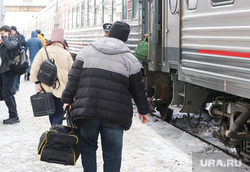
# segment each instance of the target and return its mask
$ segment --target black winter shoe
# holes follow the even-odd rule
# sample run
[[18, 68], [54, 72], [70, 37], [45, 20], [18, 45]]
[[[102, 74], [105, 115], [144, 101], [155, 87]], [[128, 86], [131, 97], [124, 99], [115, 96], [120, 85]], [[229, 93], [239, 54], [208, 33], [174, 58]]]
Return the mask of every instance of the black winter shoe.
[[20, 123], [19, 117], [15, 117], [13, 118], [9, 118], [5, 120], [3, 120], [3, 124], [9, 124]]

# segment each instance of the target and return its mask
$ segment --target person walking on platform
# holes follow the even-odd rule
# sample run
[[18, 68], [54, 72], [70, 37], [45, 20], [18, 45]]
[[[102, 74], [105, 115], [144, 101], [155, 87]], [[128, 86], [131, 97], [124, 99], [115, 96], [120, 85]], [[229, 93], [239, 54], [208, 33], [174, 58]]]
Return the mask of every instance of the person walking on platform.
[[41, 30], [36, 30], [37, 34], [37, 38], [39, 38], [41, 40], [44, 47], [46, 46], [46, 42], [45, 38], [41, 35]]
[[14, 35], [18, 37], [21, 42], [21, 46], [25, 47], [26, 45], [26, 41], [24, 35], [23, 35], [18, 32], [16, 27], [15, 26], [11, 26], [11, 36], [12, 36]]
[[20, 122], [17, 111], [16, 101], [15, 101], [13, 85], [15, 80], [16, 75], [10, 70], [9, 65], [9, 59], [17, 55], [19, 46], [19, 42], [18, 37], [14, 35], [10, 37], [11, 31], [10, 27], [6, 25], [5, 25], [0, 28], [1, 39], [0, 44], [0, 55], [2, 63], [0, 67], [0, 89], [2, 98], [5, 102], [6, 106], [8, 107], [9, 117], [8, 119], [3, 120], [3, 124], [11, 124], [18, 123]]
[[103, 38], [92, 43], [84, 49], [77, 55], [71, 70], [70, 70], [68, 82], [62, 96], [62, 100], [65, 109], [68, 105], [71, 110], [70, 116], [79, 129], [81, 137], [82, 151], [81, 150], [82, 164], [85, 172], [95, 172], [97, 168], [96, 161], [96, 151], [98, 147], [97, 140], [100, 132], [104, 163], [104, 172], [120, 172], [123, 138], [123, 132], [131, 127], [133, 114], [132, 97], [138, 108], [139, 117], [142, 123], [146, 123], [148, 119], [149, 107], [145, 87], [140, 68], [140, 63], [129, 50], [125, 43], [127, 41], [130, 30], [130, 26], [126, 23], [117, 21], [113, 25], [110, 30], [108, 38]]
[[[63, 112], [63, 104], [61, 100], [62, 93], [65, 88], [66, 84], [68, 81], [68, 74], [70, 70], [73, 63], [73, 62], [72, 58], [70, 54], [66, 49], [65, 45], [63, 44], [64, 38], [64, 30], [60, 28], [57, 28], [53, 30], [52, 29], [51, 40], [46, 47], [40, 49], [36, 55], [33, 61], [30, 72], [31, 81], [35, 83], [36, 85], [36, 91], [39, 92], [44, 91], [41, 89], [43, 89], [47, 92], [52, 92], [54, 96], [54, 98], [56, 109], [56, 113], [53, 115], [49, 116], [49, 118], [51, 125], [56, 124], [60, 117]], [[41, 65], [43, 61], [47, 60], [47, 55], [45, 49], [47, 50], [49, 58], [53, 58], [55, 62], [55, 64], [57, 68], [57, 77], [58, 81], [56, 81], [56, 88], [53, 88], [53, 86], [48, 86], [40, 82], [37, 78], [38, 73]], [[59, 124], [62, 124], [62, 118], [59, 122]]]
[[[19, 39], [19, 43], [20, 42], [22, 47], [25, 47], [26, 45], [26, 41], [24, 36], [18, 32], [16, 27], [15, 26], [11, 26], [11, 36], [15, 36]], [[19, 89], [20, 83], [20, 75], [17, 75], [15, 79], [15, 81], [13, 87], [16, 93]]]
[[32, 65], [34, 58], [39, 50], [43, 47], [42, 41], [41, 40], [37, 38], [37, 33], [36, 31], [32, 31], [31, 36], [31, 37], [27, 42], [27, 47], [26, 45], [25, 50], [26, 52], [28, 48], [29, 50], [29, 56], [30, 64], [27, 70], [27, 73], [25, 75], [25, 79], [30, 80], [30, 69]]

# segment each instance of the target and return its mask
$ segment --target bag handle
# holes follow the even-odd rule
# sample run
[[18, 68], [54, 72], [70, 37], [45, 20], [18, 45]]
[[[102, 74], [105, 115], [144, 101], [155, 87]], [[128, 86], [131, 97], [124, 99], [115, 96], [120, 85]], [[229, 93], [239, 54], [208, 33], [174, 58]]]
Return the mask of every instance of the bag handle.
[[148, 34], [144, 39], [143, 41], [146, 42], [148, 42]]
[[[51, 125], [53, 126], [58, 124], [59, 122], [63, 117], [66, 113], [69, 113], [69, 104], [68, 107], [67, 105], [65, 109], [55, 124]], [[70, 116], [67, 116], [70, 118], [68, 118], [70, 126], [72, 129], [75, 128], [72, 120]]]

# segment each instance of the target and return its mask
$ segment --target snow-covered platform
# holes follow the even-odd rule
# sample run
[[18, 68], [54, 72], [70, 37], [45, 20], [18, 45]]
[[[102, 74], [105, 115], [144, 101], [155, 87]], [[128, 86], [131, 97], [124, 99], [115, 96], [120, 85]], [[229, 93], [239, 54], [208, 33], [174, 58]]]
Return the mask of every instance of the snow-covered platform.
[[[133, 124], [130, 130], [126, 131], [124, 135], [123, 156], [121, 172], [185, 172], [192, 171], [192, 162], [195, 162], [193, 171], [215, 171], [215, 169], [203, 163], [200, 166], [198, 155], [206, 155], [208, 150], [216, 151], [208, 145], [180, 130], [175, 128], [171, 125], [164, 122], [154, 117], [150, 117], [148, 124], [141, 124], [135, 109]], [[50, 127], [49, 121], [48, 117], [33, 117], [30, 101], [30, 96], [35, 94], [34, 84], [30, 82], [24, 81], [21, 77], [21, 82], [20, 91], [15, 95], [21, 122], [19, 124], [9, 125], [3, 125], [1, 120], [8, 118], [7, 108], [2, 100], [0, 103], [0, 160], [0, 172], [50, 172], [78, 172], [83, 171], [81, 164], [81, 159], [79, 158], [75, 166], [66, 166], [41, 162], [37, 153], [37, 148], [39, 140], [41, 134]], [[219, 171], [245, 171], [250, 170], [250, 168], [242, 164], [240, 167], [226, 168]], [[98, 172], [102, 172], [102, 163], [103, 165], [101, 150], [101, 145], [100, 145], [97, 153], [98, 161]], [[230, 158], [226, 155], [221, 153], [225, 159]], [[193, 152], [197, 156], [191, 156]], [[217, 163], [216, 166], [221, 165]]]

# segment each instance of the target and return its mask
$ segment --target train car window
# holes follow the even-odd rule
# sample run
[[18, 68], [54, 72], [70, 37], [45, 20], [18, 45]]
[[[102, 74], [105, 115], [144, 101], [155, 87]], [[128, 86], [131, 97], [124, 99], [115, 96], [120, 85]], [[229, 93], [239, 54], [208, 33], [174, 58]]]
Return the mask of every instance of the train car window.
[[76, 9], [76, 27], [77, 29], [80, 25], [80, 9], [79, 5]]
[[116, 1], [114, 0], [112, 4], [112, 22], [114, 22], [120, 20], [120, 19], [117, 13], [116, 6]]
[[217, 6], [224, 5], [233, 4], [235, 0], [211, 0], [213, 6]]
[[187, 6], [189, 10], [193, 10], [197, 8], [198, 0], [187, 0]]
[[103, 7], [104, 5], [104, 12], [103, 21], [104, 23], [108, 23], [112, 22], [112, 1], [109, 1], [105, 0], [104, 3]]
[[88, 3], [88, 16], [87, 20], [88, 26], [93, 26], [94, 24], [94, 0], [89, 0]]
[[102, 23], [102, 0], [95, 0], [95, 25], [101, 25]]
[[72, 9], [69, 9], [69, 24], [68, 28], [71, 29], [72, 27], [72, 15], [73, 17], [72, 13]]
[[123, 11], [122, 15], [123, 14], [122, 16], [123, 20], [126, 20], [127, 18], [128, 13], [127, 15], [128, 7], [128, 1], [127, 0], [123, 0]]
[[86, 20], [85, 17], [86, 14], [85, 13], [86, 10], [85, 3], [84, 1], [81, 6], [81, 26], [84, 27], [86, 25], [85, 20]]
[[72, 19], [73, 23], [72, 24], [72, 28], [76, 28], [76, 10], [75, 6], [72, 10]]
[[69, 24], [70, 20], [70, 9], [68, 9], [67, 14], [67, 24], [66, 29], [70, 29], [69, 28], [70, 22]]
[[169, 5], [171, 13], [174, 14], [176, 12], [178, 3], [178, 0], [169, 0]]
[[132, 6], [133, 5], [132, 7], [133, 19], [137, 19], [138, 18], [138, 14], [139, 8], [138, 10], [139, 6], [139, 0], [135, 0], [131, 1], [133, 2]]

